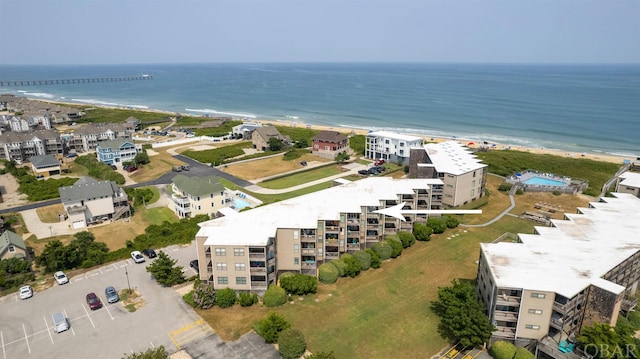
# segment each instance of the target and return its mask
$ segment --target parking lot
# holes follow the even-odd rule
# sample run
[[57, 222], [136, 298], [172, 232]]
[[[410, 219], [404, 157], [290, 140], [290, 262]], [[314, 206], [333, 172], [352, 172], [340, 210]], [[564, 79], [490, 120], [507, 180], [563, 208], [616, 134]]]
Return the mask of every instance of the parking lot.
[[[0, 359], [22, 358], [27, 356], [61, 358], [119, 358], [126, 353], [143, 351], [148, 348], [163, 345], [171, 352], [175, 351], [177, 344], [184, 348], [189, 342], [182, 339], [177, 343], [175, 334], [184, 328], [190, 328], [190, 338], [196, 339], [212, 334], [211, 328], [203, 322], [173, 289], [162, 287], [152, 280], [145, 268], [148, 263], [136, 264], [129, 258], [71, 278], [68, 284], [58, 285], [41, 292], [36, 292], [32, 298], [21, 301], [16, 293], [0, 299]], [[141, 308], [134, 312], [129, 312], [121, 303], [107, 304], [104, 291], [107, 286], [114, 286], [119, 292], [129, 286], [140, 292], [145, 302]], [[193, 245], [186, 247], [173, 246], [164, 250], [183, 267], [187, 277], [196, 274], [189, 266], [189, 261], [195, 258], [195, 249]], [[70, 330], [60, 333], [55, 333], [51, 315], [56, 312], [64, 312], [70, 323]], [[91, 311], [85, 300], [85, 295], [94, 291], [104, 304], [102, 308]]]

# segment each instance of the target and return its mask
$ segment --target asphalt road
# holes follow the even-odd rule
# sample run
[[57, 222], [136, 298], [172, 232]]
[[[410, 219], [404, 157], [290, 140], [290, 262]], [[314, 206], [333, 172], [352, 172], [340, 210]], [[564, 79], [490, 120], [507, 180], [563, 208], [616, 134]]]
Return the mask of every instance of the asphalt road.
[[[119, 358], [126, 353], [143, 351], [148, 348], [164, 345], [170, 353], [182, 349], [200, 352], [205, 345], [207, 350], [201, 358], [243, 358], [249, 355], [228, 348], [249, 348], [252, 352], [251, 357], [271, 357], [275, 351], [272, 345], [261, 344], [251, 336], [246, 336], [233, 343], [215, 346], [208, 345], [207, 337], [218, 343], [223, 343], [206, 323], [186, 304], [174, 289], [162, 287], [152, 280], [145, 268], [149, 261], [138, 265], [129, 259], [107, 265], [80, 275], [70, 276], [70, 283], [63, 285], [54, 284], [52, 288], [36, 293], [31, 299], [20, 300], [17, 293], [0, 298], [0, 359], [8, 359], [30, 357], [39, 358], [43, 357], [75, 359], [94, 358]], [[119, 291], [128, 287], [128, 283], [142, 294], [145, 304], [132, 314], [121, 303], [107, 304], [103, 289], [111, 285]], [[187, 277], [195, 274], [188, 262], [196, 257], [194, 240], [190, 246], [170, 246], [164, 250], [182, 266]], [[52, 313], [63, 311], [71, 323], [70, 330], [57, 334], [53, 329]], [[91, 311], [84, 298], [90, 292], [95, 292], [103, 302], [103, 308]]]

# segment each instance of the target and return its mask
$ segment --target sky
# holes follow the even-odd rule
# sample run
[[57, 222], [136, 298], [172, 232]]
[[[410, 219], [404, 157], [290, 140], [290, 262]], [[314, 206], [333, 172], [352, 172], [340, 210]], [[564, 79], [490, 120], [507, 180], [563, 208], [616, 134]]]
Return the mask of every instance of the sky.
[[136, 64], [246, 62], [426, 62], [521, 63], [640, 63], [640, 1], [636, 0], [352, 0], [0, 0], [0, 64]]

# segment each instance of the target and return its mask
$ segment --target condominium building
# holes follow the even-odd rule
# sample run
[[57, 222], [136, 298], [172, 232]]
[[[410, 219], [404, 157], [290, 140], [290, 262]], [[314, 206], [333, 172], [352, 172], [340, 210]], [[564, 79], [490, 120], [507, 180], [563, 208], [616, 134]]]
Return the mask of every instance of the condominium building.
[[52, 130], [40, 130], [31, 132], [7, 132], [0, 135], [0, 159], [4, 159], [21, 163], [26, 161], [33, 156], [52, 155], [63, 154], [63, 143], [58, 134]]
[[324, 262], [339, 258], [340, 254], [368, 248], [385, 237], [403, 231], [412, 231], [413, 222], [426, 222], [428, 215], [419, 213], [403, 214], [405, 221], [380, 214], [375, 211], [405, 203], [403, 209], [426, 210], [440, 209], [439, 197], [442, 190], [442, 181], [438, 179], [394, 179], [387, 177], [379, 177], [350, 182], [327, 189], [238, 213], [232, 212], [223, 217], [200, 223], [200, 229], [196, 236], [201, 279], [212, 283], [218, 288], [230, 287], [236, 290], [263, 291], [270, 284], [275, 282], [277, 273], [287, 271], [316, 275], [318, 266]]
[[190, 218], [201, 214], [205, 214], [213, 217], [220, 209], [225, 207], [231, 202], [231, 198], [227, 194], [225, 188], [220, 182], [217, 176], [199, 177], [189, 177], [178, 174], [173, 179], [170, 188], [172, 193], [169, 201], [167, 201], [168, 207], [180, 218]]
[[616, 185], [616, 192], [625, 193], [630, 193], [636, 196], [636, 197], [640, 197], [640, 172], [625, 171], [618, 177]]
[[411, 148], [408, 178], [439, 178], [444, 182], [442, 204], [447, 207], [454, 207], [467, 204], [480, 198], [485, 194], [486, 176], [488, 171], [487, 165], [482, 163], [472, 152], [469, 148], [455, 141], [445, 141], [447, 142], [425, 144], [421, 147]]
[[365, 157], [370, 159], [377, 160], [382, 159], [389, 162], [397, 162], [408, 163], [410, 154], [410, 148], [422, 146], [423, 142], [423, 138], [385, 131], [378, 131], [376, 132], [370, 132], [366, 135], [365, 146]]
[[484, 304], [486, 313], [497, 328], [491, 340], [536, 341], [539, 353], [552, 357], [572, 354], [559, 353], [559, 344], [566, 340], [574, 340], [584, 327], [597, 322], [615, 326], [619, 312], [632, 310], [636, 304], [634, 297], [640, 278], [640, 198], [624, 193], [615, 193], [613, 197], [605, 197], [589, 204], [588, 208], [579, 208], [576, 214], [565, 214], [565, 220], [551, 220], [552, 227], [535, 227], [535, 234], [519, 234], [517, 242], [482, 243], [478, 269], [476, 291]]
[[131, 133], [123, 124], [99, 124], [89, 123], [69, 133], [61, 135], [65, 139], [65, 144], [68, 150], [74, 150], [77, 152], [88, 152], [95, 151], [99, 142], [103, 141], [114, 140], [119, 138], [130, 139]]

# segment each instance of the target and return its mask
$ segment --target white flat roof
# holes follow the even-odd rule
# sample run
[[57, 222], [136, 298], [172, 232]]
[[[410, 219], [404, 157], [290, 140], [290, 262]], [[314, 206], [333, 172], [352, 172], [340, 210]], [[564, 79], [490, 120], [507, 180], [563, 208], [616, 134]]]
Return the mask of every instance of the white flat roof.
[[602, 202], [591, 202], [592, 208], [580, 208], [581, 214], [567, 214], [568, 220], [552, 220], [554, 227], [535, 227], [540, 235], [528, 234], [519, 234], [522, 243], [481, 243], [481, 249], [489, 265], [498, 287], [515, 288], [555, 292], [566, 297], [571, 298], [590, 285], [594, 285], [614, 293], [622, 293], [624, 287], [600, 278], [640, 249], [640, 198], [624, 193], [615, 193], [616, 198], [602, 198]]
[[366, 136], [371, 136], [387, 138], [401, 140], [409, 142], [420, 141], [424, 140], [420, 137], [397, 133], [392, 132], [388, 131], [376, 131], [374, 132], [369, 132]]
[[636, 188], [640, 188], [640, 173], [636, 172], [631, 172], [627, 171], [620, 175], [621, 176], [619, 177], [624, 179], [619, 183], [622, 185]]
[[455, 141], [445, 141], [447, 142], [425, 144], [423, 147], [431, 160], [437, 172], [459, 175], [483, 168], [488, 166], [481, 162], [472, 152], [470, 149]]
[[429, 189], [432, 184], [444, 184], [440, 179], [395, 179], [387, 177], [372, 177], [336, 186], [331, 188], [245, 211], [232, 216], [218, 218], [200, 223], [200, 229], [196, 236], [208, 236], [204, 245], [231, 245], [266, 246], [269, 237], [274, 237], [278, 228], [317, 228], [317, 220], [340, 220], [340, 213], [349, 212], [361, 212], [361, 206], [380, 206], [380, 200], [398, 200], [397, 194], [414, 194], [413, 189]]

